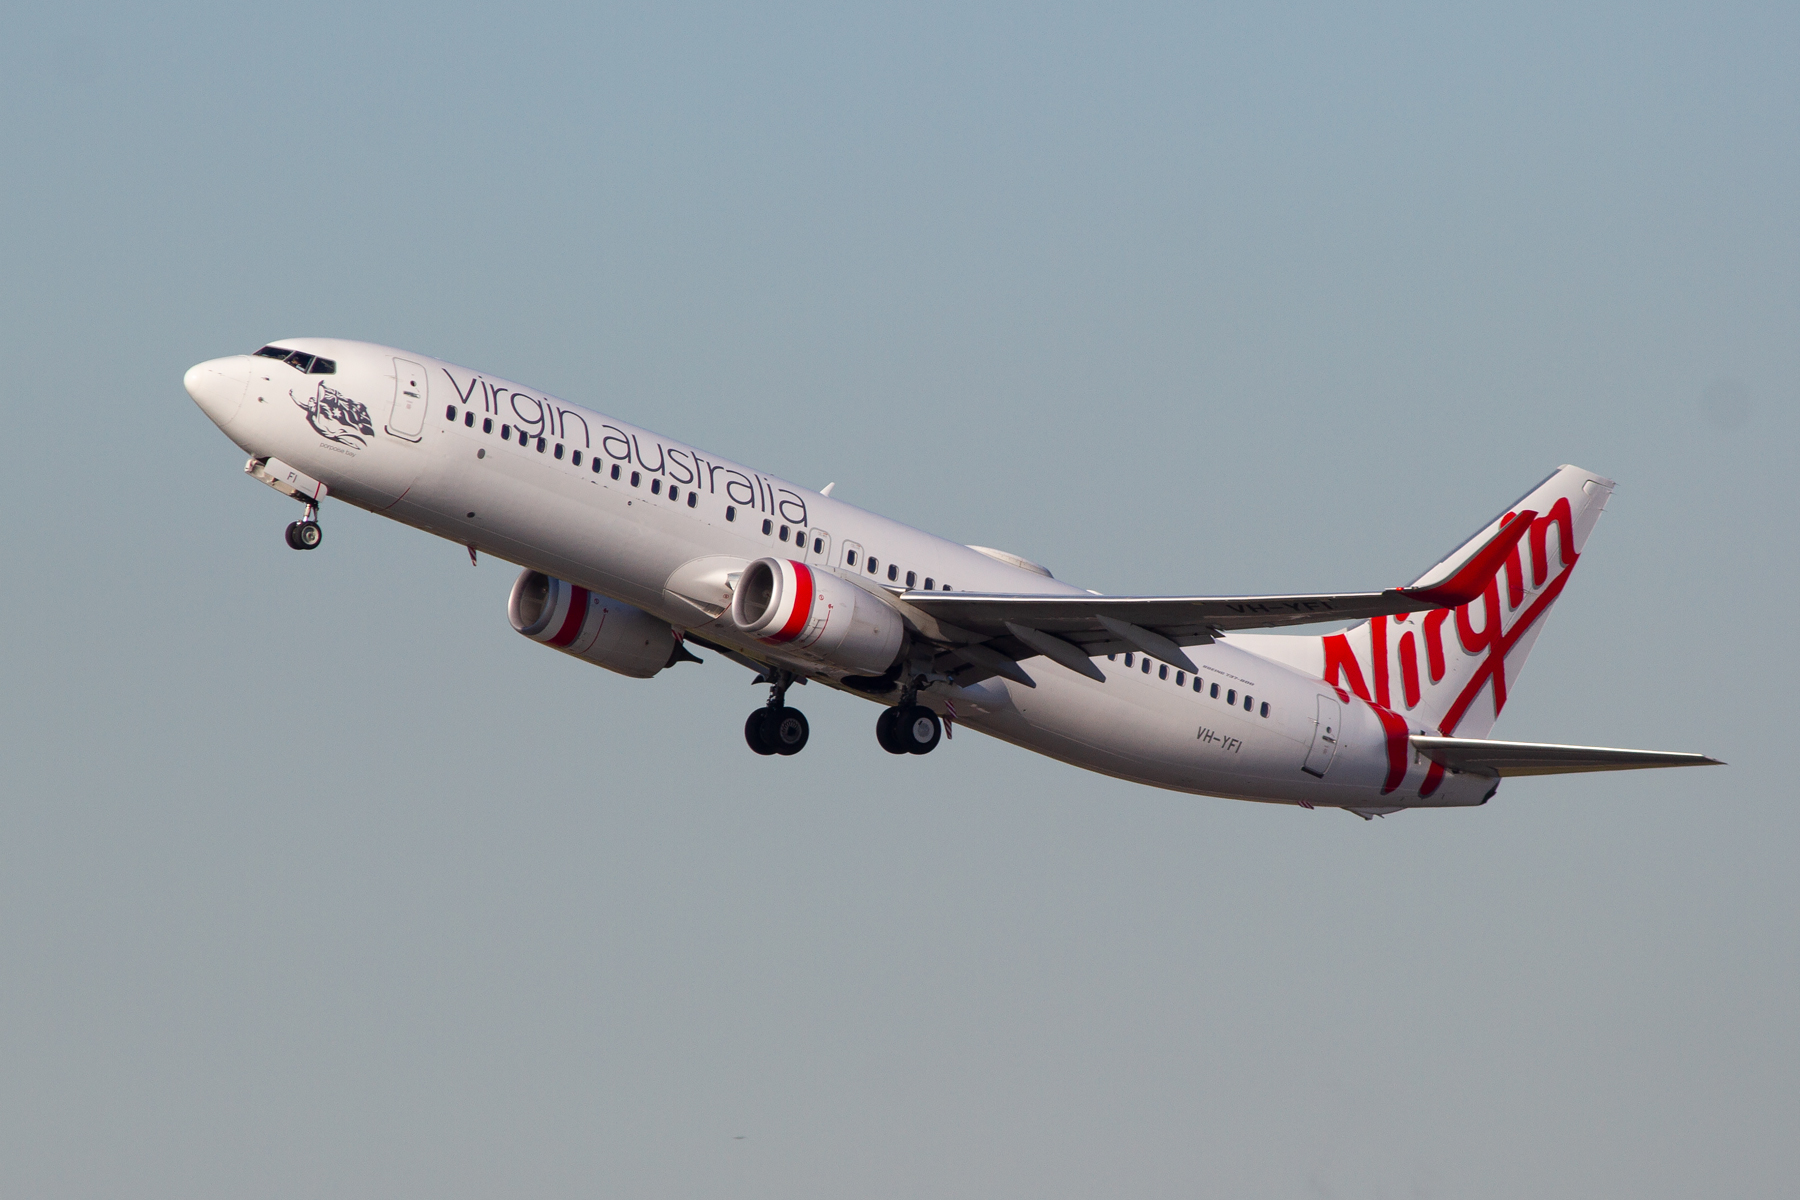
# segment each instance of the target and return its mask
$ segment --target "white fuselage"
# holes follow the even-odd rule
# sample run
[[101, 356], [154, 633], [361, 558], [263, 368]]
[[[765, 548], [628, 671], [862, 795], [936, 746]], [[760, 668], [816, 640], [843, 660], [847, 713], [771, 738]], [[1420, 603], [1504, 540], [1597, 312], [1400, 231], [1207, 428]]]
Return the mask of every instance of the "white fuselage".
[[[712, 642], [779, 663], [780, 653], [684, 602], [665, 587], [681, 568], [700, 559], [792, 558], [874, 590], [927, 587], [968, 592], [1083, 594], [1079, 588], [543, 393], [410, 352], [329, 338], [282, 342], [334, 361], [333, 375], [304, 374], [286, 362], [244, 355], [203, 363], [188, 374], [197, 402], [228, 436], [254, 458], [274, 457], [326, 484], [332, 497], [643, 609]], [[918, 698], [941, 714], [953, 702], [956, 723], [1081, 767], [1164, 788], [1240, 799], [1385, 811], [1416, 798], [1427, 764], [1396, 745], [1371, 706], [1280, 660], [1284, 636], [1239, 636], [1187, 648], [1201, 678], [1135, 655], [1098, 659], [1104, 684], [1038, 658], [1027, 662], [1035, 688], [995, 677], [969, 687], [935, 683]], [[1493, 792], [1493, 779], [1466, 774], [1446, 780], [1425, 805], [1477, 805]], [[841, 674], [794, 663], [805, 675], [841, 689]]]

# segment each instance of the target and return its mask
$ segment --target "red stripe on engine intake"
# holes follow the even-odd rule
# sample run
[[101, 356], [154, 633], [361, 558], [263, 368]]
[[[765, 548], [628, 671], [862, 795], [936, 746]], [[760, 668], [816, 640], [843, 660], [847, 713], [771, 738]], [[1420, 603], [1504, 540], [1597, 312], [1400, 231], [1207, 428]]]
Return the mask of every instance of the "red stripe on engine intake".
[[587, 590], [578, 586], [569, 585], [571, 592], [568, 610], [562, 625], [554, 637], [550, 639], [548, 644], [559, 647], [566, 647], [576, 640], [583, 626], [589, 601], [589, 594]]
[[771, 643], [787, 642], [798, 636], [804, 629], [810, 617], [814, 596], [814, 582], [809, 568], [800, 563], [788, 560], [794, 571], [795, 581], [794, 603], [788, 619], [780, 631], [764, 640]]

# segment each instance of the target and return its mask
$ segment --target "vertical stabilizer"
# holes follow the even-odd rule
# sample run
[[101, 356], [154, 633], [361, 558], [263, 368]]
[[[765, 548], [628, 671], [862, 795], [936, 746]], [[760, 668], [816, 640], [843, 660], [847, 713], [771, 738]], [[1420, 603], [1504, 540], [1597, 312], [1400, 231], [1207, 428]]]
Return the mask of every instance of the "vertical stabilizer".
[[1231, 635], [1232, 644], [1312, 673], [1337, 688], [1396, 714], [1412, 729], [1464, 737], [1485, 737], [1494, 725], [1553, 604], [1560, 595], [1614, 486], [1612, 481], [1574, 466], [1564, 466], [1484, 527], [1452, 559], [1494, 535], [1503, 524], [1515, 519], [1530, 519], [1531, 526], [1477, 598], [1459, 607], [1373, 619], [1336, 634], [1310, 638], [1273, 635]]

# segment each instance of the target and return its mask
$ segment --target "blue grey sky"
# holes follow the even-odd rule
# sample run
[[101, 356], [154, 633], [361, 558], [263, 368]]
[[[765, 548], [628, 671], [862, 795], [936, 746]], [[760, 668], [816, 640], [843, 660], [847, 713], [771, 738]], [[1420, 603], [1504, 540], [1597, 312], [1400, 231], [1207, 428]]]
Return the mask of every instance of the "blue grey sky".
[[[9, 374], [0, 706], [0, 1195], [42, 1197], [1653, 1197], [1793, 1195], [1800, 1168], [1800, 892], [1793, 762], [1795, 463], [1800, 371], [1800, 11], [1788, 5], [1012, 7], [58, 5], [14, 12], [0, 48], [0, 345]], [[813, 742], [797, 759], [759, 760], [741, 744], [749, 674], [717, 659], [632, 682], [531, 645], [504, 619], [512, 569], [359, 512], [329, 508], [324, 549], [298, 556], [281, 544], [294, 505], [260, 486], [180, 388], [188, 364], [297, 334], [386, 341], [553, 391], [962, 541], [1005, 547], [1108, 593], [1367, 588], [1408, 580], [1560, 462], [1608, 473], [1620, 486], [1494, 735], [1711, 752], [1729, 768], [1508, 782], [1488, 807], [1376, 820], [1167, 794], [1083, 773], [972, 735], [902, 762], [875, 747], [872, 705], [804, 688]]]

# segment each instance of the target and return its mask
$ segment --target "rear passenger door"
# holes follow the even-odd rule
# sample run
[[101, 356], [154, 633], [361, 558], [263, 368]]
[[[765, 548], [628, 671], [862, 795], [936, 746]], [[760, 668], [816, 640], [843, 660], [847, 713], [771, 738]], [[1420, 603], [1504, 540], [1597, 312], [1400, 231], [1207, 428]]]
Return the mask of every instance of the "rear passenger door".
[[1336, 699], [1321, 695], [1317, 699], [1317, 712], [1314, 738], [1303, 767], [1304, 772], [1323, 779], [1331, 764], [1339, 744], [1341, 707]]

